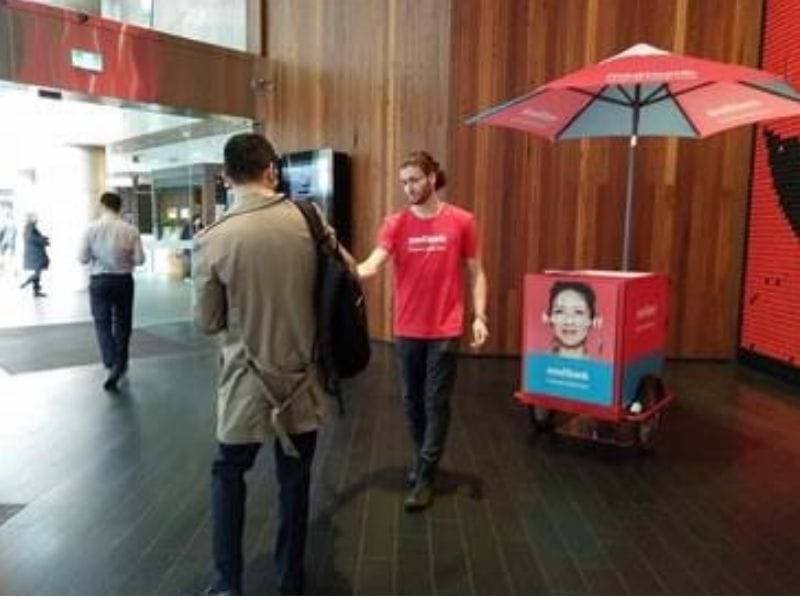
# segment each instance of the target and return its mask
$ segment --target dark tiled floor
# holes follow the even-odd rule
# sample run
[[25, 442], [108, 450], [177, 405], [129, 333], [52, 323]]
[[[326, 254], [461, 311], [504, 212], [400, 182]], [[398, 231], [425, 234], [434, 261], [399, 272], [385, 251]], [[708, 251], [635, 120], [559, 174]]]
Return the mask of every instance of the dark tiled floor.
[[[0, 368], [11, 374], [55, 369], [96, 363], [99, 359], [99, 352], [93, 323], [84, 322], [17, 328], [5, 328], [0, 331]], [[210, 348], [210, 341], [194, 331], [189, 322], [177, 322], [137, 328], [131, 336], [130, 355], [133, 359], [164, 355], [185, 353], [191, 348]]]
[[[390, 348], [378, 344], [371, 370], [348, 388], [347, 413], [324, 431], [317, 456], [309, 550], [309, 591], [321, 594], [723, 594], [800, 593], [800, 501], [797, 482], [800, 469], [800, 404], [796, 390], [730, 364], [680, 362], [669, 364], [668, 378], [682, 400], [668, 413], [657, 450], [649, 457], [530, 433], [525, 412], [512, 403], [519, 367], [514, 359], [462, 359], [451, 432], [436, 504], [424, 514], [408, 515], [402, 511], [403, 481], [409, 448], [396, 394]], [[208, 467], [213, 448], [213, 388], [215, 357], [185, 325], [149, 332], [185, 346], [185, 352], [133, 360], [130, 386], [118, 397], [100, 391], [104, 371], [97, 365], [28, 373], [0, 379], [0, 503], [27, 505], [0, 527], [0, 594], [176, 594], [201, 592], [207, 581], [209, 554]], [[246, 552], [248, 592], [272, 594], [271, 548], [275, 529], [275, 499], [270, 452], [263, 452], [251, 476]]]

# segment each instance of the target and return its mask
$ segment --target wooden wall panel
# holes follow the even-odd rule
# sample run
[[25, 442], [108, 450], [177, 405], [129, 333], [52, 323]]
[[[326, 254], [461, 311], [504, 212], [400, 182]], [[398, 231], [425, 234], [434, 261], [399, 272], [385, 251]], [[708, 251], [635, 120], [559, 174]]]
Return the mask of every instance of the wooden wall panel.
[[[354, 168], [355, 255], [362, 258], [372, 249], [376, 229], [385, 215], [405, 205], [395, 174], [399, 158], [409, 150], [425, 147], [442, 160], [451, 182], [443, 195], [477, 214], [490, 288], [489, 308], [492, 334], [486, 353], [519, 353], [522, 275], [546, 268], [618, 268], [621, 253], [622, 217], [627, 146], [623, 139], [550, 143], [521, 132], [462, 124], [466, 116], [640, 42], [718, 60], [757, 65], [762, 0], [340, 0], [266, 0], [267, 53], [276, 86], [266, 103], [266, 130], [284, 151], [328, 145], [351, 154]], [[667, 272], [673, 278], [669, 354], [681, 357], [731, 357], [735, 351], [751, 138], [749, 127], [701, 141], [641, 140], [637, 165], [634, 256], [635, 268]], [[368, 284], [371, 326], [376, 337], [388, 339], [391, 333], [390, 277]]]
[[[351, 155], [353, 170], [354, 255], [363, 260], [374, 246], [377, 229], [385, 216], [405, 205], [397, 178], [397, 163], [406, 152], [423, 148], [444, 159], [447, 155], [449, 118], [450, 0], [267, 0], [267, 49], [275, 91], [267, 100], [265, 129], [283, 152], [327, 146]], [[368, 283], [370, 325], [376, 338], [391, 338], [391, 308], [390, 277], [384, 275]]]

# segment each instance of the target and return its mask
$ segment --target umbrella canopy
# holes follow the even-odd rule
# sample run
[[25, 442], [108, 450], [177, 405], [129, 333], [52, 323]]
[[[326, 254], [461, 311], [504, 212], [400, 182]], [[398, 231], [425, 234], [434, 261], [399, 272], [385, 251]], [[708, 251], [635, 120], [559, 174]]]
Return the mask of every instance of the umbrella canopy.
[[669, 136], [701, 138], [736, 126], [800, 114], [800, 94], [782, 79], [764, 71], [670, 53], [646, 44], [638, 44], [621, 53], [540, 87], [529, 93], [478, 113], [467, 120], [467, 124], [482, 123], [524, 130], [554, 140], [617, 136]]
[[551, 140], [617, 136], [630, 138], [622, 263], [622, 269], [629, 269], [633, 185], [636, 142], [639, 136], [665, 136], [700, 138], [741, 125], [787, 117], [800, 116], [800, 94], [783, 79], [765, 71], [670, 53], [646, 44], [638, 44], [617, 55], [544, 85], [524, 95], [487, 109], [467, 119], [466, 124], [480, 123], [528, 131]]

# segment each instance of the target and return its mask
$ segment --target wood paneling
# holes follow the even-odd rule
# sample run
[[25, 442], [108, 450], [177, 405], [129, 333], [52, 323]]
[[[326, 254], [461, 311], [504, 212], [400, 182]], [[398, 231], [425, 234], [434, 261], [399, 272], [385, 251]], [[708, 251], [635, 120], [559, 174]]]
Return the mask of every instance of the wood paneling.
[[[757, 65], [762, 0], [383, 0], [267, 0], [268, 56], [275, 70], [276, 91], [268, 100], [266, 128], [284, 151], [326, 145], [352, 154], [354, 169], [355, 254], [366, 257], [383, 216], [404, 205], [396, 177], [397, 160], [409, 149], [426, 148], [441, 158], [451, 181], [444, 196], [477, 214], [490, 289], [491, 353], [518, 353], [520, 341], [520, 292], [523, 273], [549, 268], [619, 268], [622, 242], [622, 219], [627, 146], [623, 139], [551, 143], [520, 132], [462, 124], [466, 116], [640, 42], [717, 60]], [[633, 268], [666, 272], [672, 279], [669, 354], [682, 357], [731, 357], [735, 349], [752, 130], [745, 128], [703, 141], [640, 140], [636, 171]], [[368, 284], [371, 324], [376, 337], [389, 339], [391, 330], [390, 277]]]
[[[395, 166], [407, 151], [424, 148], [441, 157], [447, 157], [450, 53], [450, 2], [438, 0], [271, 0], [267, 1], [268, 57], [272, 64], [275, 93], [268, 98], [265, 129], [283, 152], [326, 146], [351, 154], [353, 173], [354, 255], [363, 260], [374, 246], [377, 229], [385, 216], [404, 206]], [[387, 339], [391, 336], [391, 308], [390, 277], [384, 275], [368, 283], [370, 322], [374, 336]]]

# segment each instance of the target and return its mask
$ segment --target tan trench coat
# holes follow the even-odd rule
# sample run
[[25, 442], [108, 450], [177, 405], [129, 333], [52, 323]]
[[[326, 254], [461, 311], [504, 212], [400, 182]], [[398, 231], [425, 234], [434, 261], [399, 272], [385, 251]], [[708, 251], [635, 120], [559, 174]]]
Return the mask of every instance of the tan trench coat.
[[288, 453], [294, 450], [285, 434], [300, 433], [317, 429], [330, 412], [329, 399], [320, 386], [311, 360], [316, 322], [313, 307], [313, 290], [316, 271], [316, 251], [304, 218], [297, 208], [281, 195], [256, 187], [238, 189], [235, 202], [222, 219], [196, 236], [193, 258], [194, 321], [205, 333], [217, 335], [221, 350], [217, 398], [217, 438], [221, 443], [236, 444], [264, 441], [273, 435], [278, 435]]

